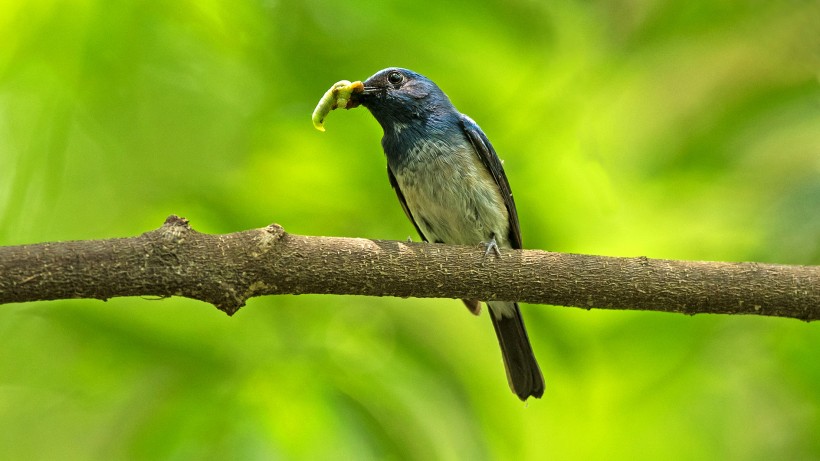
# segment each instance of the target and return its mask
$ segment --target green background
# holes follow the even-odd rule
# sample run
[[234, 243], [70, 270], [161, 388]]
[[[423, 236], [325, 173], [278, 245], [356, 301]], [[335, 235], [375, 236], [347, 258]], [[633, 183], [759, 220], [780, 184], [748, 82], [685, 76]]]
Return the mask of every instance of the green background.
[[[0, 245], [130, 236], [158, 227], [170, 213], [185, 216], [200, 232], [225, 233], [279, 223], [293, 233], [402, 240], [413, 234], [387, 181], [378, 125], [365, 109], [333, 112], [321, 134], [309, 122], [313, 107], [332, 82], [365, 78], [383, 67], [401, 65], [431, 77], [489, 134], [505, 165], [517, 201], [525, 247], [567, 252], [680, 259], [820, 264], [820, 12], [817, 1], [745, 2], [713, 0], [566, 2], [414, 2], [39, 0], [0, 3]], [[522, 306], [548, 386], [543, 399], [522, 404], [509, 391], [490, 321], [472, 317], [458, 301], [327, 296], [280, 296], [253, 299], [232, 318], [201, 302], [183, 299], [118, 298], [107, 302], [80, 300], [9, 305], [0, 307], [0, 451], [6, 459], [728, 459], [820, 460], [820, 326], [787, 319], [602, 311], [531, 305]]]

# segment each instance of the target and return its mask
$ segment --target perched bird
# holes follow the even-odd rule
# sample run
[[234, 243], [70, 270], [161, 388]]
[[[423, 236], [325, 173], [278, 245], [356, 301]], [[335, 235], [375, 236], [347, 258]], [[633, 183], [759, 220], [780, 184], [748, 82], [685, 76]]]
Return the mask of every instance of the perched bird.
[[[428, 242], [465, 245], [487, 244], [486, 253], [506, 248], [522, 248], [519, 222], [511, 190], [500, 160], [487, 137], [474, 121], [457, 110], [442, 90], [428, 78], [406, 69], [390, 68], [380, 71], [363, 82], [363, 90], [353, 93], [347, 108], [361, 105], [367, 108], [383, 128], [382, 146], [387, 158], [389, 179], [406, 214], [422, 238]], [[499, 342], [511, 390], [522, 400], [543, 395], [544, 381], [529, 341], [518, 305], [513, 302], [488, 302], [490, 314]], [[480, 306], [477, 300], [463, 300], [472, 313], [478, 314]]]

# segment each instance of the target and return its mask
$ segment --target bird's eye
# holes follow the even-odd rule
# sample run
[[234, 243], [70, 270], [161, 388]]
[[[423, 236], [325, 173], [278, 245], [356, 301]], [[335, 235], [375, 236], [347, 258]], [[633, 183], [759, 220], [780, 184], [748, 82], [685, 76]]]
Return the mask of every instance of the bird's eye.
[[387, 77], [387, 79], [390, 84], [395, 84], [393, 85], [399, 84], [404, 80], [404, 76], [400, 73], [396, 71], [392, 72], [390, 72]]

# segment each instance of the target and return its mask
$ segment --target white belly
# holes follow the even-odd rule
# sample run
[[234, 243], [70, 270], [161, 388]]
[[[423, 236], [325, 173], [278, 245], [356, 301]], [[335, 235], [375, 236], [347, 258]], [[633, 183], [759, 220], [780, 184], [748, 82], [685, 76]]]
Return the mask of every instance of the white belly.
[[509, 247], [508, 234], [509, 230], [508, 213], [498, 188], [490, 174], [470, 148], [442, 155], [431, 156], [425, 161], [405, 166], [394, 174], [414, 220], [428, 241], [453, 244], [472, 245], [488, 241], [494, 236], [499, 247]]

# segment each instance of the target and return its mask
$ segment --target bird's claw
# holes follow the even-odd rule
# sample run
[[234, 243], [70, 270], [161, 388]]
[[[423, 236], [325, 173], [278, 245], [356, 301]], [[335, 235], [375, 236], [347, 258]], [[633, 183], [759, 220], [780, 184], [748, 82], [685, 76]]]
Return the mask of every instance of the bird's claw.
[[482, 258], [482, 264], [486, 259], [490, 252], [494, 252], [497, 257], [501, 256], [500, 250], [498, 246], [497, 242], [494, 235], [489, 242], [481, 242], [481, 244], [486, 246], [484, 254]]

